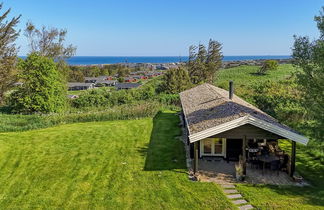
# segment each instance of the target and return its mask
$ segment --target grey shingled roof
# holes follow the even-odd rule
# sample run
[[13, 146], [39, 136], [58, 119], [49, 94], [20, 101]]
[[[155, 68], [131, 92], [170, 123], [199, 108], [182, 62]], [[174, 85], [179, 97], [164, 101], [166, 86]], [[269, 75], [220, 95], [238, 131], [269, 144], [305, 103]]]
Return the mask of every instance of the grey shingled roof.
[[142, 85], [138, 83], [118, 83], [115, 85], [117, 87], [115, 88], [126, 89], [136, 88]]
[[225, 90], [206, 83], [182, 92], [181, 91], [180, 96], [182, 107], [187, 121], [187, 125], [190, 133], [191, 134], [197, 133], [205, 130], [242, 117], [249, 115], [287, 130], [299, 134], [287, 126], [280, 124], [277, 120], [250, 104], [235, 95], [233, 96], [232, 101], [229, 97], [229, 93]]
[[71, 82], [73, 83], [68, 83], [68, 87], [74, 87], [78, 86], [87, 87], [93, 86], [93, 83], [82, 83], [74, 82], [76, 83]]

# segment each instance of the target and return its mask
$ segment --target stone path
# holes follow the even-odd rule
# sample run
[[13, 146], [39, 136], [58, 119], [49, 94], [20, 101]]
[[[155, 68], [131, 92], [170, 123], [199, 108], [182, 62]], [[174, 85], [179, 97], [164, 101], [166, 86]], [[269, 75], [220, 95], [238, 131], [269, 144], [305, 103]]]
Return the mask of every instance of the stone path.
[[242, 195], [236, 190], [234, 185], [230, 183], [223, 183], [221, 184], [220, 184], [223, 189], [224, 193], [226, 194], [227, 198], [231, 199], [232, 202], [236, 205], [237, 205], [240, 210], [245, 210], [254, 209], [254, 207], [247, 202], [247, 201], [243, 199]]

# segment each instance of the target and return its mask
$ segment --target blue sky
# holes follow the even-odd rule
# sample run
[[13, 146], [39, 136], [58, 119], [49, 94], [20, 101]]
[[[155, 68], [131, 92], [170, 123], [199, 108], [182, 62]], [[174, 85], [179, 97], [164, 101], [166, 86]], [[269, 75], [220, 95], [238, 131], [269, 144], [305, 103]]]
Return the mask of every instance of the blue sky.
[[[324, 0], [198, 0], [117, 0], [113, 1], [105, 0], [80, 0], [76, 1], [68, 0], [3, 0], [4, 8], [12, 8], [12, 15], [23, 14], [19, 28], [23, 29], [28, 19], [38, 26], [43, 25], [68, 29], [67, 42], [78, 46], [77, 55], [102, 56], [161, 56], [165, 55], [176, 56], [187, 56], [189, 44], [207, 43], [210, 37], [223, 43], [223, 55], [289, 55], [294, 34], [307, 35], [313, 38], [319, 36], [313, 17], [318, 14], [320, 9], [324, 4]], [[22, 33], [17, 43], [21, 48], [19, 54], [24, 55], [28, 52], [27, 41]]]

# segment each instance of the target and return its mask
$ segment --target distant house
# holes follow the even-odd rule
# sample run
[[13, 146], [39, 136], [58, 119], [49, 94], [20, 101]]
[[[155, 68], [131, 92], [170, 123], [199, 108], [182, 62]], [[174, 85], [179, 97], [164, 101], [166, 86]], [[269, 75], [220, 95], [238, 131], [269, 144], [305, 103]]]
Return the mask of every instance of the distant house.
[[117, 81], [112, 79], [114, 78], [111, 76], [100, 76], [98, 77], [85, 77], [85, 83], [91, 83], [95, 84], [96, 87], [107, 86], [115, 86], [115, 85]]
[[148, 77], [144, 75], [136, 75], [132, 76], [132, 77], [137, 80], [144, 79], [148, 79]]
[[112, 76], [108, 76], [107, 75], [106, 80], [113, 80], [115, 78]]
[[91, 89], [95, 87], [94, 83], [68, 83], [68, 89], [69, 91], [82, 90], [86, 90]]
[[128, 83], [135, 82], [138, 80], [132, 77], [125, 77], [124, 80], [124, 82]]
[[96, 87], [109, 86], [107, 87], [111, 86], [115, 86], [117, 82], [116, 80], [98, 80], [100, 81], [96, 81], [95, 85]]
[[155, 72], [154, 72], [156, 76], [159, 76], [163, 74], [163, 72], [157, 71]]
[[152, 78], [156, 76], [154, 73], [150, 72], [151, 73], [147, 73], [145, 76], [149, 77], [147, 78]]
[[96, 83], [97, 79], [98, 80], [100, 79], [97, 77], [85, 77], [85, 83]]
[[98, 77], [85, 77], [85, 83], [96, 83], [97, 81], [110, 80], [110, 78], [113, 78], [109, 76], [100, 76]]
[[127, 89], [131, 89], [136, 88], [142, 85], [138, 83], [117, 83], [115, 86], [117, 90]]
[[155, 72], [150, 72], [144, 75], [147, 76], [149, 78], [151, 78], [162, 75], [164, 73], [157, 71], [153, 71]]
[[75, 99], [79, 97], [78, 95], [68, 95], [67, 97], [70, 99]]
[[[275, 119], [262, 111], [233, 94], [233, 84], [231, 81], [229, 91], [219, 88], [209, 84], [203, 84], [180, 93], [180, 97], [187, 136], [187, 140], [190, 150], [190, 155], [193, 160], [195, 172], [199, 170], [198, 163], [200, 159], [213, 157], [230, 161], [238, 161], [240, 156], [247, 160], [244, 163], [263, 165], [263, 171], [266, 164], [273, 166], [277, 170], [281, 169], [282, 163], [286, 163], [286, 170], [292, 177], [295, 170], [295, 165], [296, 143], [307, 144], [309, 139], [300, 134], [289, 127], [279, 122]], [[290, 156], [279, 148], [278, 139], [286, 139], [291, 141], [292, 149]], [[225, 167], [234, 167], [234, 165], [226, 165]], [[204, 168], [204, 170], [209, 170], [212, 168]]]
[[160, 64], [156, 66], [156, 69], [159, 70], [168, 70], [169, 68], [170, 67], [166, 66], [166, 64]]

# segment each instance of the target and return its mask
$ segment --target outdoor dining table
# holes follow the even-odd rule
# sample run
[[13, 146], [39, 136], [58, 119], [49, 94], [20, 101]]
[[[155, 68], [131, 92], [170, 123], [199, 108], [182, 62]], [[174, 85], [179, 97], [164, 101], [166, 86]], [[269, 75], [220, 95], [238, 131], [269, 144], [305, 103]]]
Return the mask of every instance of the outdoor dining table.
[[272, 163], [270, 162], [279, 160], [279, 157], [278, 157], [274, 155], [263, 155], [258, 158], [258, 160], [263, 162], [262, 172], [262, 176], [264, 174], [265, 164], [268, 163]]

